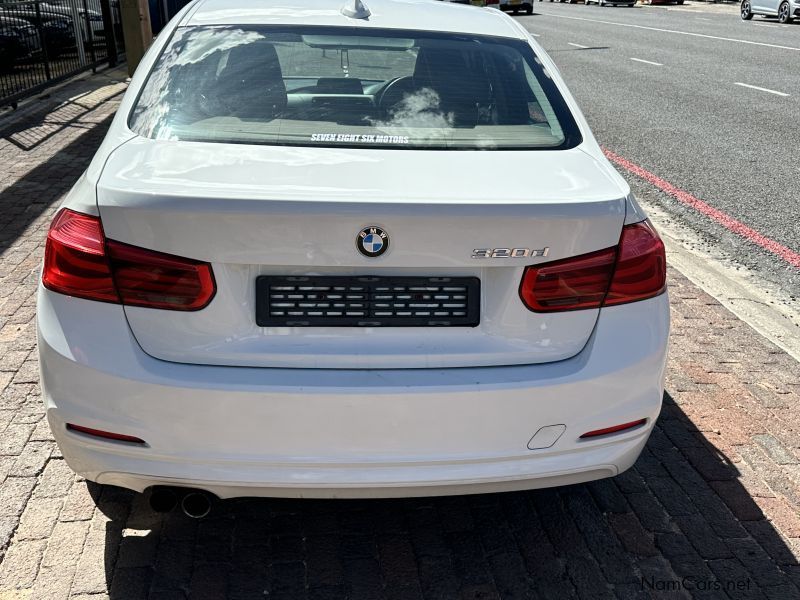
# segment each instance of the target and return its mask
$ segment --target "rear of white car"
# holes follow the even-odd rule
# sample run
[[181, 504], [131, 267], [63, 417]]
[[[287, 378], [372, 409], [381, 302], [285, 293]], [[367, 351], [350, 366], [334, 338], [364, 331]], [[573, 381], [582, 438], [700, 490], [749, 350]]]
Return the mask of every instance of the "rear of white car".
[[493, 1], [487, 2], [487, 5], [494, 5], [502, 10], [506, 12], [510, 12], [513, 14], [517, 14], [522, 11], [529, 15], [533, 14], [533, 0], [495, 0]]
[[556, 485], [613, 476], [634, 464], [660, 410], [669, 323], [663, 246], [620, 178], [606, 161], [549, 58], [513, 20], [499, 13], [441, 4], [380, 0], [348, 10], [322, 0], [295, 9], [208, 0], [190, 5], [159, 38], [140, 66], [105, 142], [55, 218], [48, 240], [38, 314], [43, 391], [53, 432], [70, 466], [90, 480], [142, 490], [159, 485], [198, 488], [223, 496], [369, 497], [457, 493]]

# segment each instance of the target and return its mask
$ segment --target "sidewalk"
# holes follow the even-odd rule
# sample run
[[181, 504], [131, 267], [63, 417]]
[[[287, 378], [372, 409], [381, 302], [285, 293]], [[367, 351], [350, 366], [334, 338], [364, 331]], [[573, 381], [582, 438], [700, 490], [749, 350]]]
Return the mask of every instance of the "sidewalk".
[[124, 86], [120, 77], [108, 73], [68, 87], [42, 111], [31, 107], [18, 122], [0, 121], [0, 373], [0, 600], [179, 598], [351, 598], [356, 599], [435, 598], [488, 599], [511, 598], [800, 598], [800, 370], [800, 366], [675, 270], [669, 271], [673, 330], [665, 406], [652, 439], [636, 467], [616, 479], [552, 490], [449, 498], [369, 501], [240, 500], [223, 503], [206, 521], [191, 521], [179, 514], [153, 514], [142, 498], [121, 489], [91, 485], [75, 477], [62, 460], [43, 418], [35, 350], [35, 292], [45, 233], [58, 202], [88, 163], [118, 105]]

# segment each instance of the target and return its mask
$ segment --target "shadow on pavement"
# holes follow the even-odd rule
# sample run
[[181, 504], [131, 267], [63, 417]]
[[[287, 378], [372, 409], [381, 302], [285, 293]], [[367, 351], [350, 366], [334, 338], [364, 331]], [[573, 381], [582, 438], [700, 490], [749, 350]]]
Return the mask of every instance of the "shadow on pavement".
[[[38, 165], [0, 191], [0, 253], [13, 244], [39, 216], [71, 189], [73, 184], [90, 163], [93, 153], [87, 153], [85, 148], [98, 148], [114, 115], [110, 115], [98, 123], [87, 124], [86, 129], [68, 144], [43, 161], [39, 158], [31, 158]], [[20, 137], [16, 146], [26, 143], [35, 146], [55, 134], [51, 133], [33, 133], [38, 126], [29, 123], [28, 127], [16, 125], [10, 133], [0, 134]], [[82, 112], [72, 120], [52, 125], [60, 130], [69, 127], [76, 127], [75, 121], [86, 114]], [[27, 168], [19, 163], [6, 168]], [[40, 140], [35, 140], [36, 136], [45, 136]], [[4, 157], [0, 151], [0, 161]], [[105, 102], [113, 101], [112, 97]]]
[[[738, 469], [709, 445], [667, 393], [661, 417], [646, 449], [634, 468], [614, 479], [554, 489], [460, 497], [357, 501], [239, 499], [218, 503], [209, 518], [195, 522], [176, 511], [164, 516], [151, 512], [144, 496], [116, 488], [88, 484], [101, 511], [107, 515], [105, 566], [108, 594], [115, 600], [142, 598], [346, 598], [371, 600], [381, 598], [627, 598], [668, 597], [731, 598], [799, 597], [788, 575], [797, 565], [791, 551], [738, 480]], [[736, 507], [737, 518], [717, 493], [721, 485]]]
[[[0, 136], [21, 150], [27, 152], [32, 150], [58, 134], [68, 127], [75, 127], [87, 129], [95, 128], [95, 123], [82, 124], [80, 120], [97, 109], [98, 105], [91, 99], [96, 90], [90, 89], [64, 101], [53, 110], [48, 106], [34, 113], [12, 121], [4, 127], [0, 128]], [[116, 99], [123, 94], [125, 90], [119, 90], [103, 100], [105, 102]]]

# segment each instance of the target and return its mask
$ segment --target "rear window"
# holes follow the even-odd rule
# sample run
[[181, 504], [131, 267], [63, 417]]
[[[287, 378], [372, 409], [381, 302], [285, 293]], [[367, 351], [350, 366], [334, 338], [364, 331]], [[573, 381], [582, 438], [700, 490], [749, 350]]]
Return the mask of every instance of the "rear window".
[[140, 135], [156, 139], [255, 144], [397, 148], [506, 149], [552, 149], [573, 147], [581, 142], [579, 130], [562, 97], [531, 48], [524, 40], [392, 30], [358, 30], [347, 28], [287, 28], [238, 26], [179, 28], [163, 52], [143, 88], [131, 116], [130, 127]]

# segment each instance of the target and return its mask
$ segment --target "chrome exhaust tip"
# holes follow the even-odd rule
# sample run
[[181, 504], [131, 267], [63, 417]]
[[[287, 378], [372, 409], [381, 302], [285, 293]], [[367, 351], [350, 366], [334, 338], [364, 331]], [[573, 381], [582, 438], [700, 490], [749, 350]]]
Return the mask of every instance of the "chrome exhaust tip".
[[205, 517], [210, 513], [212, 505], [212, 499], [207, 493], [200, 491], [186, 493], [181, 502], [181, 508], [184, 514], [189, 517], [195, 519], [201, 519]]

